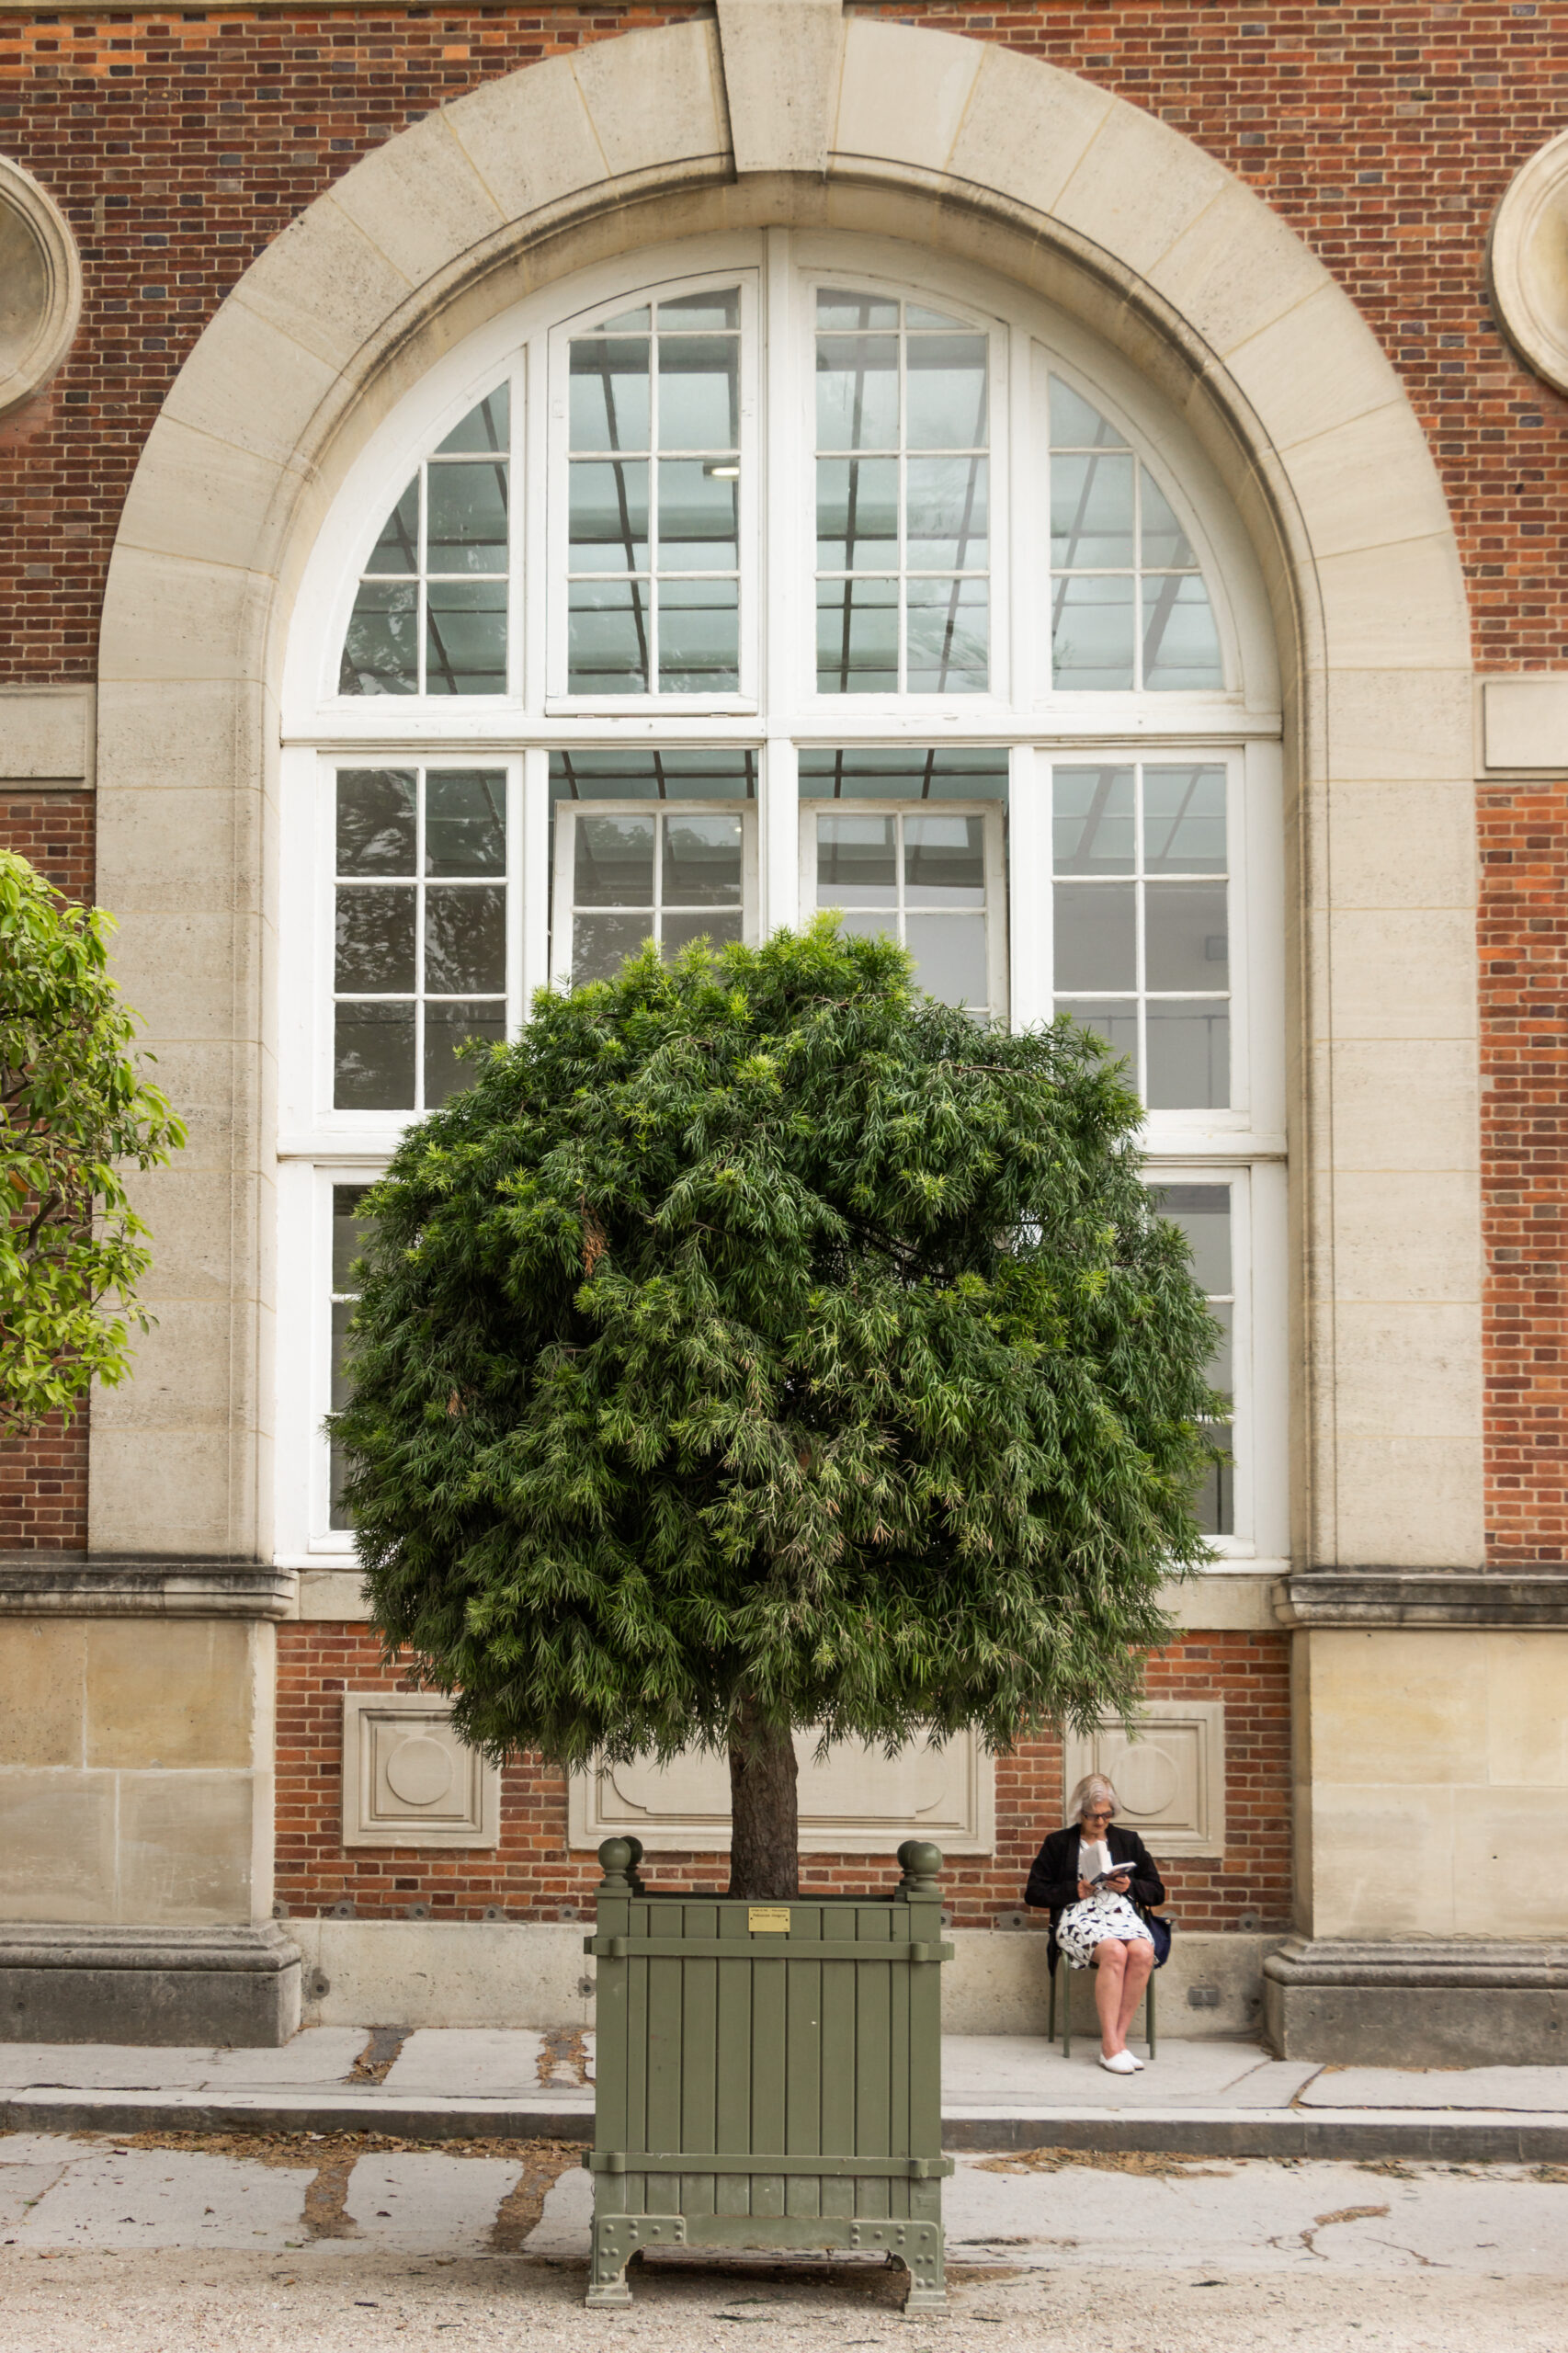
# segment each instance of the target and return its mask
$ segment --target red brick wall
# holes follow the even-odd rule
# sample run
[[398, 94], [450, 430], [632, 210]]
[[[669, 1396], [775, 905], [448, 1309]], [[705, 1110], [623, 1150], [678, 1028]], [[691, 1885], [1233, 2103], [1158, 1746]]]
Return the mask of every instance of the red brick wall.
[[[532, 1757], [504, 1773], [501, 1845], [494, 1850], [344, 1849], [340, 1828], [342, 1691], [406, 1688], [382, 1668], [376, 1639], [365, 1625], [289, 1623], [278, 1627], [277, 1895], [295, 1915], [309, 1915], [347, 1899], [361, 1916], [396, 1916], [423, 1903], [436, 1918], [475, 1919], [495, 1906], [512, 1919], [555, 1918], [585, 1907], [600, 1873], [592, 1853], [568, 1850], [565, 1780]], [[1192, 1635], [1150, 1662], [1150, 1694], [1170, 1698], [1222, 1698], [1226, 1704], [1226, 1850], [1221, 1859], [1172, 1863], [1165, 1869], [1172, 1914], [1188, 1929], [1233, 1928], [1253, 1914], [1265, 1930], [1289, 1927], [1290, 1896], [1288, 1638], [1280, 1633]], [[997, 1846], [994, 1857], [953, 1858], [943, 1877], [956, 1926], [983, 1927], [1017, 1909], [1040, 1839], [1062, 1820], [1062, 1755], [1056, 1740], [1030, 1745], [997, 1766]], [[879, 1885], [893, 1869], [892, 1857], [813, 1857], [802, 1869], [802, 1889]], [[726, 1857], [659, 1855], [643, 1868], [654, 1885], [723, 1885]]]
[[1556, 784], [1489, 787], [1479, 796], [1483, 892], [1480, 926], [1483, 1029], [1483, 1138], [1488, 1184], [1486, 1411], [1489, 1461], [1488, 1540], [1490, 1556], [1497, 1565], [1562, 1561], [1568, 1542], [1568, 1458], [1566, 1454], [1563, 1306], [1564, 1197], [1568, 1165], [1568, 1041], [1562, 1022], [1568, 981], [1568, 788]]
[[[85, 1408], [66, 1427], [57, 1415], [26, 1440], [0, 1441], [0, 1550], [74, 1551], [85, 1548], [87, 1501], [87, 1414]], [[0, 790], [0, 846], [26, 857], [52, 883], [77, 900], [91, 896], [94, 868], [94, 804], [91, 793]]]

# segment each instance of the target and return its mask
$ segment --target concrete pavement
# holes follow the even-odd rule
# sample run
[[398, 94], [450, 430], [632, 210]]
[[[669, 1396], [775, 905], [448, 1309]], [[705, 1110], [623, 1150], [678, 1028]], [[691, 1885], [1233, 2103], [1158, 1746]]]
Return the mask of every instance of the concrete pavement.
[[[1098, 2068], [1093, 2040], [1076, 2042], [1071, 2060], [1039, 2038], [948, 2037], [944, 2046], [944, 2138], [954, 2150], [1054, 2146], [1187, 2151], [1239, 2156], [1351, 2157], [1395, 2155], [1538, 2162], [1568, 2162], [1568, 2067], [1383, 2071], [1275, 2062], [1253, 2043], [1166, 2040], [1141, 2075], [1116, 2077]], [[372, 2131], [426, 2141], [478, 2136], [587, 2138], [592, 2131], [593, 2036], [586, 2032], [381, 2028], [307, 2029], [281, 2050], [161, 2050], [0, 2044], [0, 2130]]]

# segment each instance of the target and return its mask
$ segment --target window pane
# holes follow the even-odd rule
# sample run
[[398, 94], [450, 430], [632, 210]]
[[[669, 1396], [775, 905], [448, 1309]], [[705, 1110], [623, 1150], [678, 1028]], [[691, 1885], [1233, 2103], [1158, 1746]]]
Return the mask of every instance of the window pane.
[[509, 387], [504, 383], [470, 412], [439, 446], [440, 454], [506, 450], [509, 440]]
[[1056, 768], [1053, 777], [1052, 832], [1054, 869], [1059, 875], [1131, 874], [1134, 869], [1134, 771], [1130, 767]]
[[682, 579], [676, 577], [661, 584], [659, 601], [660, 688], [672, 692], [734, 692], [738, 687], [738, 588], [734, 579]]
[[[658, 322], [661, 330], [677, 327], [685, 329], [736, 329], [740, 322], [740, 294], [736, 288], [690, 294], [660, 303]], [[636, 314], [645, 320], [646, 313]]]
[[1133, 462], [1131, 455], [1054, 456], [1051, 461], [1051, 562], [1059, 567], [1092, 569], [1131, 565], [1133, 559]]
[[897, 901], [896, 820], [890, 816], [820, 815], [817, 822], [817, 907], [877, 908], [895, 909]]
[[714, 815], [709, 816], [670, 815], [664, 823], [662, 895], [665, 906], [739, 906], [742, 899], [742, 821], [738, 816]]
[[851, 290], [821, 289], [817, 297], [817, 324], [820, 328], [859, 329], [898, 327], [899, 307], [897, 301]]
[[819, 581], [817, 595], [818, 690], [824, 693], [892, 693], [897, 690], [898, 583], [894, 580]]
[[738, 943], [743, 936], [741, 913], [710, 910], [699, 913], [666, 913], [663, 919], [663, 953], [667, 961], [698, 938], [708, 938], [715, 949], [730, 943]]
[[646, 693], [649, 683], [648, 590], [642, 582], [574, 581], [569, 589], [568, 684], [572, 692]]
[[1135, 893], [1133, 885], [1058, 882], [1054, 889], [1054, 953], [1055, 984], [1058, 991], [1130, 990], [1136, 986], [1135, 936]]
[[1059, 577], [1053, 585], [1052, 662], [1054, 686], [1063, 689], [1108, 691], [1131, 688], [1134, 676], [1133, 616], [1133, 580], [1130, 577]]
[[802, 748], [799, 757], [800, 793], [803, 799], [964, 799], [1006, 802], [1008, 791], [1009, 762], [1005, 748], [855, 745], [847, 748]]
[[1154, 999], [1146, 1007], [1148, 1068], [1143, 1097], [1150, 1108], [1227, 1108], [1230, 1101], [1229, 1069], [1229, 1006], [1225, 1001]]
[[1160, 1215], [1181, 1227], [1191, 1247], [1195, 1278], [1207, 1295], [1227, 1297], [1233, 1291], [1230, 1186], [1222, 1184], [1174, 1184], [1150, 1188]]
[[335, 1007], [335, 1101], [336, 1108], [351, 1109], [412, 1109], [415, 1102], [415, 1009], [412, 1003], [388, 1004], [341, 1002]]
[[985, 901], [984, 821], [980, 816], [912, 815], [903, 820], [905, 907], [983, 907]]
[[417, 631], [418, 588], [414, 583], [396, 584], [365, 581], [358, 589], [346, 635], [337, 690], [346, 695], [417, 693]]
[[428, 993], [444, 995], [465, 992], [502, 992], [506, 984], [506, 894], [504, 886], [432, 885], [426, 892], [425, 958], [424, 986]]
[[906, 388], [907, 447], [912, 449], [953, 449], [983, 448], [987, 435], [986, 391], [987, 339], [983, 335], [912, 336], [906, 346]]
[[[1228, 1459], [1210, 1466], [1194, 1495], [1192, 1508], [1200, 1532], [1209, 1535], [1229, 1535], [1234, 1533], [1233, 1463]], [[1229, 1455], [1233, 1438], [1231, 1425], [1223, 1423], [1206, 1426], [1207, 1436]]]
[[899, 476], [896, 458], [861, 460], [821, 459], [817, 466], [818, 564], [824, 568], [853, 570], [897, 569]]
[[415, 985], [415, 931], [416, 893], [413, 888], [346, 885], [338, 888], [336, 904], [335, 986], [337, 990], [384, 993], [412, 991]]
[[946, 1003], [983, 1008], [989, 1002], [985, 919], [983, 914], [954, 916], [911, 913], [906, 919], [906, 943], [915, 960], [917, 984]]
[[[660, 401], [659, 444], [662, 449], [732, 450], [737, 446], [739, 427], [739, 339], [732, 335], [665, 335], [659, 336]], [[661, 329], [675, 306], [661, 311]]]
[[907, 463], [906, 562], [913, 568], [983, 569], [988, 563], [987, 460], [981, 457], [962, 458], [911, 458]]
[[426, 777], [426, 873], [434, 876], [504, 873], [506, 863], [506, 777], [499, 771], [429, 771]]
[[551, 753], [551, 799], [747, 800], [756, 798], [757, 755], [755, 749], [744, 746], [717, 749], [672, 748], [626, 751], [592, 747]]
[[431, 464], [426, 474], [426, 565], [432, 573], [505, 573], [507, 563], [507, 500], [506, 466], [472, 463]]
[[386, 874], [413, 875], [415, 870], [415, 776], [411, 770], [339, 770], [336, 779], [336, 863], [339, 873], [365, 875]]
[[1198, 559], [1186, 533], [1161, 489], [1146, 469], [1141, 469], [1142, 561], [1147, 569], [1196, 569]]
[[574, 953], [570, 977], [574, 986], [595, 980], [614, 978], [625, 958], [638, 953], [654, 930], [652, 909], [645, 913], [578, 915], [574, 923]]
[[736, 480], [713, 476], [710, 460], [681, 460], [659, 462], [659, 563], [662, 571], [734, 569], [738, 561], [738, 487]]
[[[352, 1290], [351, 1269], [365, 1246], [369, 1222], [359, 1215], [359, 1208], [370, 1188], [361, 1185], [346, 1185], [332, 1188], [331, 1288], [335, 1294]], [[338, 1404], [335, 1393], [334, 1407]]]
[[652, 929], [651, 912], [653, 902], [654, 820], [652, 815], [579, 816], [575, 824], [574, 895], [577, 906], [647, 907], [651, 916], [643, 929]]
[[503, 693], [506, 687], [507, 584], [504, 581], [431, 583], [427, 587], [426, 653], [426, 692], [431, 695], [473, 695]]
[[385, 521], [365, 569], [369, 573], [415, 574], [418, 570], [418, 505], [419, 481], [416, 473]]
[[569, 569], [574, 572], [645, 572], [649, 564], [649, 465], [646, 459], [618, 462], [577, 460], [569, 465]]
[[574, 450], [647, 450], [650, 445], [649, 344], [645, 337], [612, 339], [579, 338], [572, 341], [570, 358], [570, 447]]
[[1122, 436], [1102, 415], [1062, 380], [1052, 377], [1050, 383], [1051, 449], [1088, 449], [1126, 446]]
[[444, 1003], [426, 1006], [425, 1018], [424, 1073], [424, 1100], [427, 1108], [440, 1104], [453, 1093], [473, 1085], [480, 1072], [472, 1061], [459, 1061], [457, 1048], [463, 1040], [472, 1037], [497, 1043], [506, 1038], [505, 1008], [497, 1003], [457, 1004]]
[[1148, 768], [1144, 770], [1144, 861], [1147, 873], [1221, 872], [1227, 866], [1225, 770], [1217, 766]]
[[1125, 1082], [1130, 1086], [1137, 1086], [1137, 1008], [1131, 1001], [1100, 1000], [1058, 1000], [1057, 1010], [1067, 1014], [1081, 1026], [1105, 1040], [1113, 1058], [1126, 1061]]
[[[343, 1411], [352, 1395], [343, 1370], [348, 1327], [353, 1313], [353, 1302], [335, 1302], [331, 1309], [331, 1340], [329, 1403], [332, 1412]], [[347, 1452], [334, 1438], [329, 1447], [329, 1529], [334, 1531], [350, 1529], [353, 1522], [342, 1500], [348, 1472]]]
[[1146, 688], [1176, 691], [1222, 688], [1223, 676], [1217, 630], [1206, 584], [1199, 574], [1151, 576], [1143, 579], [1143, 678]]
[[954, 580], [912, 579], [907, 583], [908, 692], [983, 693], [988, 684], [988, 581], [970, 576]]
[[638, 332], [646, 333], [651, 327], [652, 311], [650, 306], [643, 305], [617, 314], [600, 323], [601, 331], [608, 334]]
[[1146, 985], [1150, 990], [1223, 990], [1228, 988], [1227, 892], [1224, 883], [1150, 882], [1145, 895]]
[[899, 442], [898, 336], [867, 335], [851, 336], [818, 335], [816, 361], [818, 447], [824, 450], [896, 449]]

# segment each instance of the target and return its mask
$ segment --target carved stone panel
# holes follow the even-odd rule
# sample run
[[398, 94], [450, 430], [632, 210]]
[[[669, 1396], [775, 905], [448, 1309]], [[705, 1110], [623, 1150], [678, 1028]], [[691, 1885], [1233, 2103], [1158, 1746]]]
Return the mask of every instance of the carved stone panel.
[[345, 1693], [344, 1706], [342, 1839], [345, 1847], [485, 1847], [499, 1844], [499, 1776], [495, 1768], [459, 1740], [450, 1724], [449, 1703], [437, 1694]]
[[[855, 1743], [836, 1745], [821, 1766], [815, 1761], [813, 1735], [804, 1732], [795, 1738], [800, 1768], [800, 1824], [802, 1852], [890, 1855], [911, 1835], [931, 1838], [948, 1854], [990, 1852], [994, 1839], [994, 1766], [971, 1734], [959, 1735], [940, 1750], [922, 1740], [890, 1760], [881, 1750]], [[730, 1800], [727, 1764], [723, 1758], [688, 1750], [663, 1768], [645, 1759], [572, 1778], [569, 1832], [573, 1846], [591, 1847], [608, 1835], [633, 1833], [649, 1851], [725, 1850], [730, 1844]]]
[[1119, 1724], [1100, 1726], [1092, 1735], [1068, 1734], [1064, 1753], [1064, 1790], [1068, 1795], [1084, 1775], [1098, 1771], [1113, 1783], [1119, 1803], [1119, 1820], [1142, 1836], [1154, 1857], [1219, 1856], [1224, 1848], [1224, 1706], [1222, 1701], [1153, 1702], [1131, 1739]]

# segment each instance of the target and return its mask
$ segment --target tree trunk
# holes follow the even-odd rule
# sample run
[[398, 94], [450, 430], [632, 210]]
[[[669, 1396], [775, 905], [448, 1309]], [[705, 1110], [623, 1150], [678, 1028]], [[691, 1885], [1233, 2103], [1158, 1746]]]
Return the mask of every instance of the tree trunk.
[[758, 1900], [792, 1900], [798, 1896], [798, 1834], [797, 1763], [791, 1737], [766, 1723], [752, 1700], [744, 1699], [729, 1747], [732, 1802], [731, 1896]]

